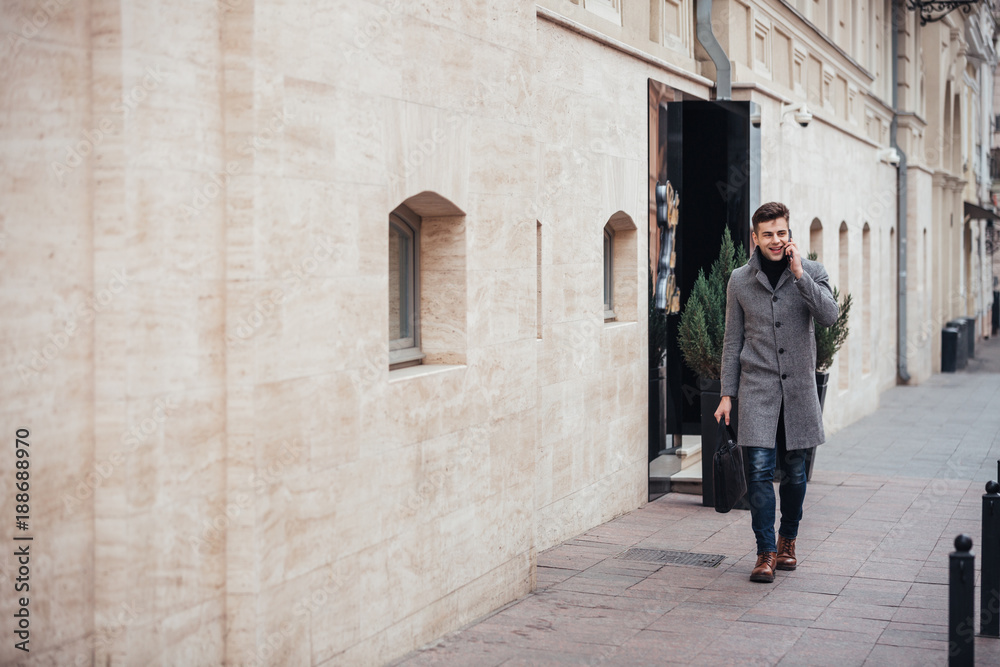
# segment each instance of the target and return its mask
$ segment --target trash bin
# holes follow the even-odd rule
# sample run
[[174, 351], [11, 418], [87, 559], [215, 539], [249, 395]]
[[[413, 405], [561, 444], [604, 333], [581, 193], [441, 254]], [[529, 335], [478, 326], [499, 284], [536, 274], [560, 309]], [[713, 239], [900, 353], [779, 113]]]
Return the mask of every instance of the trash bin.
[[967, 332], [966, 330], [967, 337], [966, 341], [967, 345], [967, 356], [969, 360], [973, 359], [975, 355], [976, 325], [976, 318], [970, 317], [961, 318], [967, 322]]
[[993, 291], [992, 321], [992, 335], [996, 336], [1000, 331], [1000, 291]]
[[960, 330], [953, 327], [947, 327], [942, 330], [941, 373], [954, 373], [957, 369], [957, 349], [959, 346]]
[[956, 344], [955, 359], [955, 367], [957, 371], [963, 369], [967, 366], [968, 360], [968, 350], [967, 337], [968, 323], [963, 319], [958, 319], [947, 322], [946, 327], [957, 329], [958, 339]]

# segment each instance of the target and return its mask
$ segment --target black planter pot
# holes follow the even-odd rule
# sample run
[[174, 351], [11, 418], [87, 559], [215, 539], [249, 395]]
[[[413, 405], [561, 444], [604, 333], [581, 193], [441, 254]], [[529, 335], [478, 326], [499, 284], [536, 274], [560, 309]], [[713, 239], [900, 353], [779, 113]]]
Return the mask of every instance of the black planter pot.
[[815, 374], [818, 396], [822, 411], [825, 404], [825, 398], [827, 391], [829, 376], [829, 372], [816, 372]]
[[[829, 372], [816, 372], [815, 376], [819, 401], [821, 406], [821, 413], [825, 405], [825, 399], [828, 386], [829, 376]], [[815, 459], [815, 452], [816, 448], [809, 448], [806, 453], [807, 459], [806, 463], [807, 467], [807, 481], [811, 481], [813, 471], [813, 467]]]
[[[699, 387], [701, 391], [701, 412], [702, 458], [701, 462], [702, 476], [702, 498], [703, 506], [714, 507], [714, 485], [713, 464], [719, 425], [715, 419], [714, 414], [720, 402], [721, 384], [719, 380], [707, 380], [699, 377]], [[738, 399], [731, 399], [732, 407], [730, 414], [730, 426], [738, 435]], [[745, 496], [737, 504], [733, 509], [750, 509]], [[749, 479], [746, 457], [744, 458], [745, 473]]]

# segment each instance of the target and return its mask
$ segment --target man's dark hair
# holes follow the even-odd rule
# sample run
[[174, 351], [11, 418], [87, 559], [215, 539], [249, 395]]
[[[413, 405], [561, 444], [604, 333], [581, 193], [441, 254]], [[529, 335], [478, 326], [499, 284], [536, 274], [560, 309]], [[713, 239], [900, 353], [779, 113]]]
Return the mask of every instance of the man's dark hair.
[[759, 232], [759, 223], [765, 222], [784, 217], [790, 224], [790, 215], [788, 207], [782, 203], [778, 202], [769, 202], [760, 206], [751, 217], [755, 234]]

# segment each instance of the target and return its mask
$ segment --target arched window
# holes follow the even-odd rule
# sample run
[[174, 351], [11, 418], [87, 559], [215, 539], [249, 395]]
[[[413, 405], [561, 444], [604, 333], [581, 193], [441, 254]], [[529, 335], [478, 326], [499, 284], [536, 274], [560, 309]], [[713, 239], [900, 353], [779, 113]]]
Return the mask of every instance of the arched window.
[[809, 251], [817, 253], [817, 261], [823, 262], [823, 244], [822, 223], [818, 218], [814, 218], [810, 226], [809, 239]]
[[922, 115], [925, 111], [926, 104], [925, 85], [925, 75], [921, 74], [920, 78], [919, 89], [919, 94], [918, 103], [920, 112]]
[[[922, 285], [922, 290], [926, 293], [925, 299], [928, 299], [931, 292], [931, 273], [929, 263], [929, 254], [928, 231], [925, 227], [922, 232], [922, 269], [919, 275], [923, 278]], [[930, 313], [929, 301], [925, 301], [925, 312]]]
[[[839, 242], [838, 253], [839, 263], [837, 279], [841, 302], [849, 292], [849, 246], [848, 229], [846, 222], [842, 222], [839, 229]], [[849, 389], [850, 353], [850, 335], [838, 353], [838, 387], [842, 390]]]
[[465, 214], [453, 203], [434, 192], [426, 191], [408, 198], [389, 214], [388, 263], [388, 342], [390, 371], [418, 364], [464, 364], [466, 359], [467, 297], [465, 231]]
[[[898, 288], [899, 284], [897, 266], [897, 255], [898, 251], [896, 243], [895, 227], [890, 227], [888, 238], [888, 260], [887, 265], [889, 269], [888, 282], [887, 280], [888, 289], [881, 290], [884, 294], [887, 301], [887, 306], [885, 312], [895, 312], [898, 301]], [[887, 347], [892, 344], [887, 337], [879, 336], [880, 343]]]
[[871, 372], [872, 338], [871, 312], [872, 308], [872, 285], [871, 236], [869, 223], [864, 223], [862, 235], [862, 259], [863, 263], [862, 274], [862, 372], [866, 374]]
[[603, 229], [603, 272], [604, 318], [605, 322], [637, 322], [637, 301], [639, 292], [638, 269], [637, 227], [630, 216], [622, 211], [618, 211], [609, 218]]
[[951, 168], [953, 172], [957, 174], [962, 172], [963, 151], [964, 147], [962, 141], [962, 117], [961, 110], [960, 95], [956, 94], [954, 97], [954, 105], [952, 117], [952, 161]]
[[423, 356], [420, 350], [417, 310], [419, 301], [417, 280], [419, 276], [418, 264], [419, 258], [420, 218], [405, 205], [401, 205], [389, 215], [389, 345], [390, 365], [417, 364]]
[[952, 109], [952, 101], [951, 88], [950, 81], [946, 83], [944, 102], [944, 120], [941, 134], [942, 154], [937, 163], [944, 169], [950, 169], [952, 160], [951, 159], [952, 150], [951, 137], [952, 119], [951, 115]]

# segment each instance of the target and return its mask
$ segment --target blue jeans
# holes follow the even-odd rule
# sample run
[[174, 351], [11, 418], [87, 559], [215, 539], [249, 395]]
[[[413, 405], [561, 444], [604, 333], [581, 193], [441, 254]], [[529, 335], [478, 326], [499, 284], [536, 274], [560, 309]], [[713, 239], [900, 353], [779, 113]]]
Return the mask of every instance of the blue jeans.
[[745, 447], [744, 451], [748, 459], [749, 470], [748, 487], [748, 501], [751, 510], [752, 526], [756, 538], [758, 554], [777, 551], [774, 527], [776, 505], [773, 484], [776, 464], [780, 466], [779, 489], [781, 519], [778, 533], [787, 539], [796, 539], [807, 483], [807, 450], [787, 451], [782, 407], [779, 416], [775, 448]]

